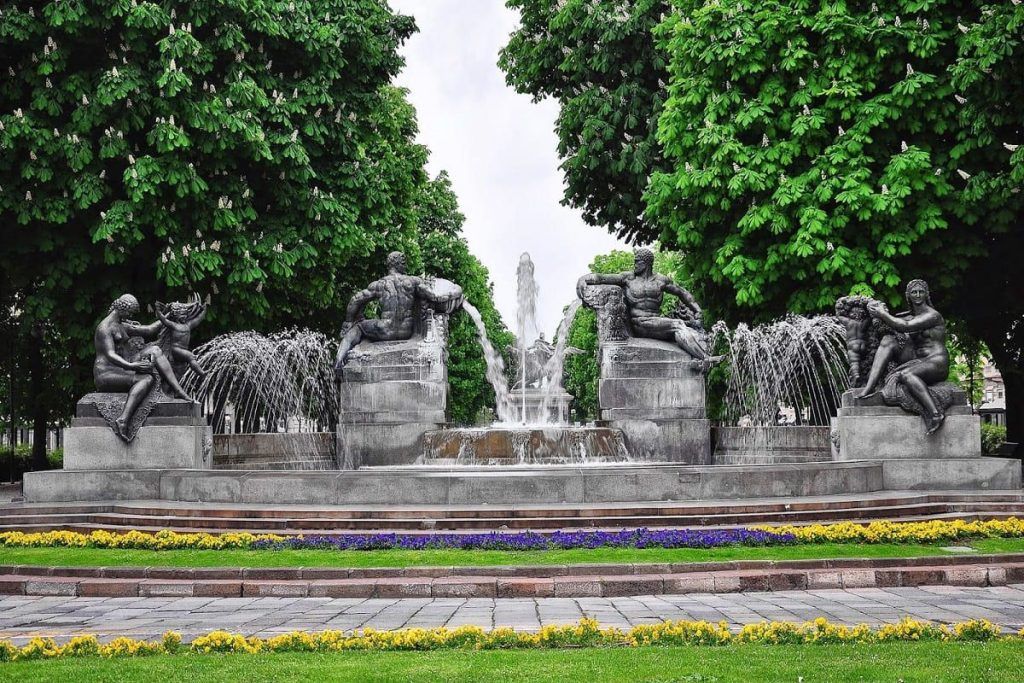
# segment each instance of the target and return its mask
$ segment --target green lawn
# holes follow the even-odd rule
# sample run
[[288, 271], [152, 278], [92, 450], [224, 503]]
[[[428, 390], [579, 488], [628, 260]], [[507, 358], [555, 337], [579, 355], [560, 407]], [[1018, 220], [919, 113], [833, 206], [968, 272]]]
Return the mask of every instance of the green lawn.
[[[352, 567], [547, 565], [593, 563], [672, 563], [735, 560], [780, 560], [853, 557], [861, 558], [938, 556], [953, 554], [942, 549], [945, 543], [936, 545], [900, 544], [815, 544], [767, 547], [732, 546], [709, 549], [634, 549], [612, 548], [536, 551], [430, 550], [333, 551], [327, 550], [272, 551], [268, 550], [134, 550], [83, 548], [0, 548], [0, 564], [19, 564], [63, 566], [285, 567]], [[980, 553], [1001, 553], [1024, 552], [1024, 539], [977, 539], [970, 543]]]
[[0, 679], [7, 681], [226, 681], [555, 681], [670, 681], [674, 682], [779, 681], [817, 683], [836, 681], [972, 682], [1024, 680], [1024, 642], [990, 642], [986, 643], [898, 643], [867, 645], [822, 645], [784, 646], [742, 645], [726, 647], [651, 647], [632, 649], [605, 649], [501, 651], [361, 652], [330, 654], [200, 655], [116, 659], [87, 658], [0, 664]]

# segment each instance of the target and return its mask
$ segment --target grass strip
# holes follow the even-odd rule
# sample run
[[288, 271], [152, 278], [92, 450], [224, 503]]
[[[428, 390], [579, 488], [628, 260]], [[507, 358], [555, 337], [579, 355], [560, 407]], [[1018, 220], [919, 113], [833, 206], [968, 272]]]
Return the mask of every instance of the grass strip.
[[976, 682], [1024, 680], [1024, 643], [996, 641], [971, 643], [887, 643], [867, 645], [772, 646], [740, 645], [727, 648], [699, 647], [646, 647], [631, 649], [586, 648], [575, 650], [394, 652], [290, 653], [255, 655], [199, 655], [180, 657], [164, 655], [130, 659], [88, 658], [15, 662], [2, 665], [3, 678], [12, 681], [115, 681], [148, 683], [153, 680], [210, 682], [233, 681], [285, 682], [290, 681], [530, 681], [560, 683], [566, 681], [633, 681], [691, 683], [720, 683], [758, 681], [802, 681], [821, 683], [856, 681], [902, 681], [909, 683], [968, 681]]
[[[431, 549], [427, 550], [377, 550], [355, 551], [320, 550], [154, 550], [77, 547], [0, 547], [0, 564], [69, 566], [253, 567], [328, 567], [351, 568], [428, 566], [507, 566], [582, 564], [675, 563], [743, 560], [796, 560], [803, 559], [937, 557], [961, 554], [942, 549], [945, 544], [876, 544], [821, 543], [787, 546], [729, 546], [705, 549], [681, 548], [610, 548], [528, 551], [468, 550]], [[974, 540], [966, 544], [985, 554], [1024, 552], [1024, 538], [987, 538]]]

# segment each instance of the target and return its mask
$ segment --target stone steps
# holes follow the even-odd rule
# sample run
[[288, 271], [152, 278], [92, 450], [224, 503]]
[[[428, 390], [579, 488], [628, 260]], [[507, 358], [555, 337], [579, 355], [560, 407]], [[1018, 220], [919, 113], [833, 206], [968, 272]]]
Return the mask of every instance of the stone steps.
[[865, 521], [884, 519], [985, 518], [1024, 515], [1024, 495], [1011, 493], [982, 495], [930, 494], [809, 501], [767, 502], [756, 504], [643, 504], [620, 506], [510, 508], [485, 506], [461, 509], [412, 508], [386, 509], [310, 508], [291, 506], [264, 508], [197, 504], [192, 506], [143, 502], [132, 504], [42, 504], [0, 507], [0, 531], [62, 529], [81, 531], [131, 529], [222, 532], [232, 530], [288, 534], [360, 532], [386, 530], [420, 531], [547, 530], [578, 528], [692, 527], [752, 525], [762, 523], [784, 523], [801, 524], [832, 521]]
[[352, 569], [338, 568], [228, 568], [90, 567], [0, 566], [0, 594], [75, 597], [240, 597], [421, 598], [602, 597], [669, 594], [920, 586], [924, 585], [995, 586], [1024, 582], [1024, 555], [991, 556], [812, 560], [779, 562], [755, 561], [673, 564], [579, 565], [480, 567], [429, 567]]

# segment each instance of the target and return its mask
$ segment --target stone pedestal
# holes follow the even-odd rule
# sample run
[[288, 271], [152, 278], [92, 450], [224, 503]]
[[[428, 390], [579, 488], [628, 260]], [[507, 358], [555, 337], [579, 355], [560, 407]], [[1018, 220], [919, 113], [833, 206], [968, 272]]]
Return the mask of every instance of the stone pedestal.
[[850, 391], [842, 396], [842, 404], [832, 424], [833, 459], [843, 461], [883, 461], [883, 476], [885, 488], [895, 490], [932, 490], [951, 489], [964, 490], [1013, 489], [1021, 487], [1021, 464], [1019, 460], [981, 457], [980, 418], [972, 413], [962, 392], [955, 394], [952, 405], [945, 410], [946, 418], [939, 430], [929, 435], [922, 417], [909, 413], [898, 407], [885, 406], [877, 395], [864, 400], [855, 399]]
[[697, 464], [709, 464], [711, 459], [710, 423], [706, 416], [705, 380], [699, 364], [672, 343], [652, 339], [632, 337], [621, 341], [602, 341], [599, 350], [600, 375], [598, 397], [601, 418], [608, 426], [622, 430], [625, 436], [627, 449], [634, 460], [640, 460]]
[[213, 434], [202, 414], [200, 405], [187, 401], [163, 397], [155, 405], [131, 442], [126, 442], [114, 433], [101, 414], [99, 406], [123, 399], [124, 395], [93, 393], [85, 396], [76, 406], [76, 416], [69, 427], [63, 430], [64, 450], [63, 469], [24, 474], [23, 491], [28, 502], [153, 499], [160, 498], [159, 485], [161, 473], [170, 470], [209, 470], [212, 466]]
[[339, 419], [337, 439], [338, 464], [341, 469], [353, 469], [363, 466], [402, 465], [414, 463], [423, 453], [423, 433], [439, 429], [444, 425], [448, 390], [446, 356], [446, 318], [437, 314], [423, 336], [400, 342], [362, 342], [350, 353], [339, 388]]
[[64, 430], [64, 454], [63, 469], [67, 471], [182, 468], [207, 469], [212, 466], [212, 431], [202, 414], [201, 405], [180, 399], [163, 398], [156, 404], [132, 441], [127, 443], [114, 433], [101, 414], [99, 405], [110, 401], [113, 394], [91, 393], [82, 398], [76, 405], [76, 416], [69, 427]]

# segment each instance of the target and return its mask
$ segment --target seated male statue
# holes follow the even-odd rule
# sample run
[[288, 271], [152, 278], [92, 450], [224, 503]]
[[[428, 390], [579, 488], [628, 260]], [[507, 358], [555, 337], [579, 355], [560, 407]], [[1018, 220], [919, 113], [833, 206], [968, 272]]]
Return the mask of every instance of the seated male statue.
[[[449, 313], [459, 308], [463, 301], [462, 291], [457, 287], [444, 292], [435, 292], [427, 279], [406, 274], [406, 256], [398, 251], [389, 253], [386, 259], [388, 274], [370, 284], [363, 290], [353, 296], [346, 310], [346, 318], [342, 328], [342, 339], [336, 356], [335, 369], [336, 376], [340, 379], [350, 351], [364, 339], [374, 342], [409, 340], [416, 330], [416, 315], [419, 303], [426, 303], [436, 310]], [[363, 316], [365, 306], [375, 299], [379, 305], [379, 318], [366, 320]]]
[[[711, 356], [707, 346], [706, 336], [700, 327], [702, 311], [692, 295], [669, 278], [653, 272], [654, 256], [651, 250], [639, 247], [635, 252], [634, 272], [614, 274], [587, 274], [578, 281], [578, 293], [587, 285], [615, 285], [623, 288], [629, 325], [633, 336], [669, 341], [674, 343], [693, 358], [709, 367], [711, 363], [721, 360], [722, 356]], [[676, 296], [692, 316], [693, 322], [662, 316], [661, 309], [665, 293]]]

